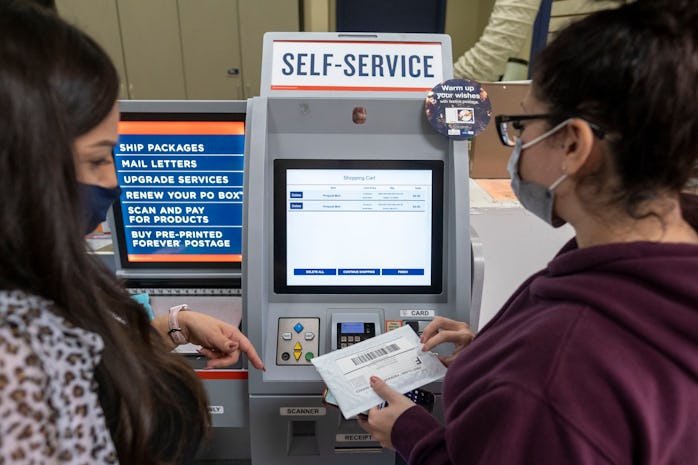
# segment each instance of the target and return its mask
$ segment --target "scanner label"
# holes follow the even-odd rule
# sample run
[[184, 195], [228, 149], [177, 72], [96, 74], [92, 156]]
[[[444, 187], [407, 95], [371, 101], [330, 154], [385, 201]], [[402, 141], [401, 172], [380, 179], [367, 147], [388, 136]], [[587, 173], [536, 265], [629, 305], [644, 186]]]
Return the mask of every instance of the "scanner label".
[[326, 408], [322, 407], [280, 407], [280, 416], [326, 416]]

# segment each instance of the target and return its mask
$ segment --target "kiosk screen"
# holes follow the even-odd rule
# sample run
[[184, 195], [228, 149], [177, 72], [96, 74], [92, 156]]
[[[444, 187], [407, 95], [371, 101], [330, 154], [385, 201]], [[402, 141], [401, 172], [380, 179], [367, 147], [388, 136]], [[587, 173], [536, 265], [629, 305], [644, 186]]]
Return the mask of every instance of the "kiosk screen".
[[121, 262], [132, 268], [156, 268], [166, 264], [169, 268], [201, 266], [239, 269], [242, 259], [241, 240], [242, 224], [243, 167], [245, 113], [122, 113], [119, 141], [114, 150], [115, 161], [119, 184], [123, 190], [120, 200], [114, 207], [114, 212]]
[[443, 215], [443, 162], [436, 160], [345, 160], [275, 159], [274, 164], [274, 287], [276, 293], [378, 293], [439, 294], [442, 290]]

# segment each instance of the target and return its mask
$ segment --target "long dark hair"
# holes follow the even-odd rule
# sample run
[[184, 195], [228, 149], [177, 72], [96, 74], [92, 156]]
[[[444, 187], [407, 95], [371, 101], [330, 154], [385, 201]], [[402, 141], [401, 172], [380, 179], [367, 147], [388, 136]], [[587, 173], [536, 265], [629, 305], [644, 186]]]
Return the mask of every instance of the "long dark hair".
[[[620, 204], [632, 216], [636, 216], [639, 205], [661, 193], [677, 193], [686, 185], [698, 156], [698, 3], [694, 0], [638, 0], [624, 6], [595, 13], [561, 31], [550, 45], [534, 61], [533, 89], [537, 98], [549, 105], [553, 120], [561, 121], [570, 116], [578, 116], [599, 125], [606, 134], [610, 149], [611, 171], [619, 178], [614, 192], [602, 200]], [[608, 177], [601, 171], [588, 176], [587, 183], [593, 194], [598, 194]]]
[[62, 21], [53, 13], [22, 0], [3, 0], [0, 4], [0, 199], [0, 289], [21, 289], [55, 302], [54, 311], [72, 324], [100, 335], [104, 342], [104, 352], [95, 373], [100, 399], [121, 463], [134, 464], [186, 463], [192, 459], [210, 422], [203, 388], [193, 371], [182, 359], [168, 352], [162, 339], [152, 328], [143, 309], [131, 299], [107, 269], [85, 250], [72, 148], [75, 138], [93, 128], [108, 115], [118, 96], [119, 82], [116, 70], [103, 50], [85, 34]]

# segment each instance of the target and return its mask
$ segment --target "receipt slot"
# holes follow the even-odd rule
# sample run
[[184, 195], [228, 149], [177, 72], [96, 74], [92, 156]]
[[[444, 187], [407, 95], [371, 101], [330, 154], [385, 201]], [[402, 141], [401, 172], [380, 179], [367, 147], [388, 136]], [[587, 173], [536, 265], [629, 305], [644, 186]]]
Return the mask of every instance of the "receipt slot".
[[[353, 420], [344, 419], [337, 408], [322, 404], [323, 383], [311, 359], [415, 320], [418, 329], [438, 315], [470, 322], [470, 233], [468, 217], [468, 164], [467, 141], [453, 141], [435, 132], [425, 119], [424, 98], [427, 90], [452, 75], [450, 39], [441, 35], [353, 35], [349, 38], [329, 33], [269, 33], [265, 35], [261, 96], [248, 101], [243, 220], [243, 313], [248, 336], [262, 356], [267, 370], [248, 372], [252, 464], [342, 465], [360, 463], [395, 464], [395, 453], [384, 449]], [[382, 54], [385, 61], [418, 54], [434, 76], [378, 76], [367, 68], [355, 68], [367, 76], [345, 76], [347, 63], [370, 63], [363, 54]], [[296, 64], [314, 62], [318, 75], [284, 75], [284, 57]], [[440, 416], [441, 382], [425, 386], [436, 395], [434, 414]], [[332, 66], [316, 68], [324, 59]]]

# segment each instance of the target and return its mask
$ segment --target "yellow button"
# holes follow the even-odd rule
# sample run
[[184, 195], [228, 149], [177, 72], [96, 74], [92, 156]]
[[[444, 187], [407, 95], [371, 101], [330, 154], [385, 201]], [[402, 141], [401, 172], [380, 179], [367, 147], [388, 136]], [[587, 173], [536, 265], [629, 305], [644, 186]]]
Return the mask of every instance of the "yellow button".
[[294, 351], [302, 351], [302, 347], [300, 343], [298, 342], [297, 341], [294, 347]]
[[294, 356], [297, 362], [300, 358], [302, 353], [301, 351], [294, 351]]

